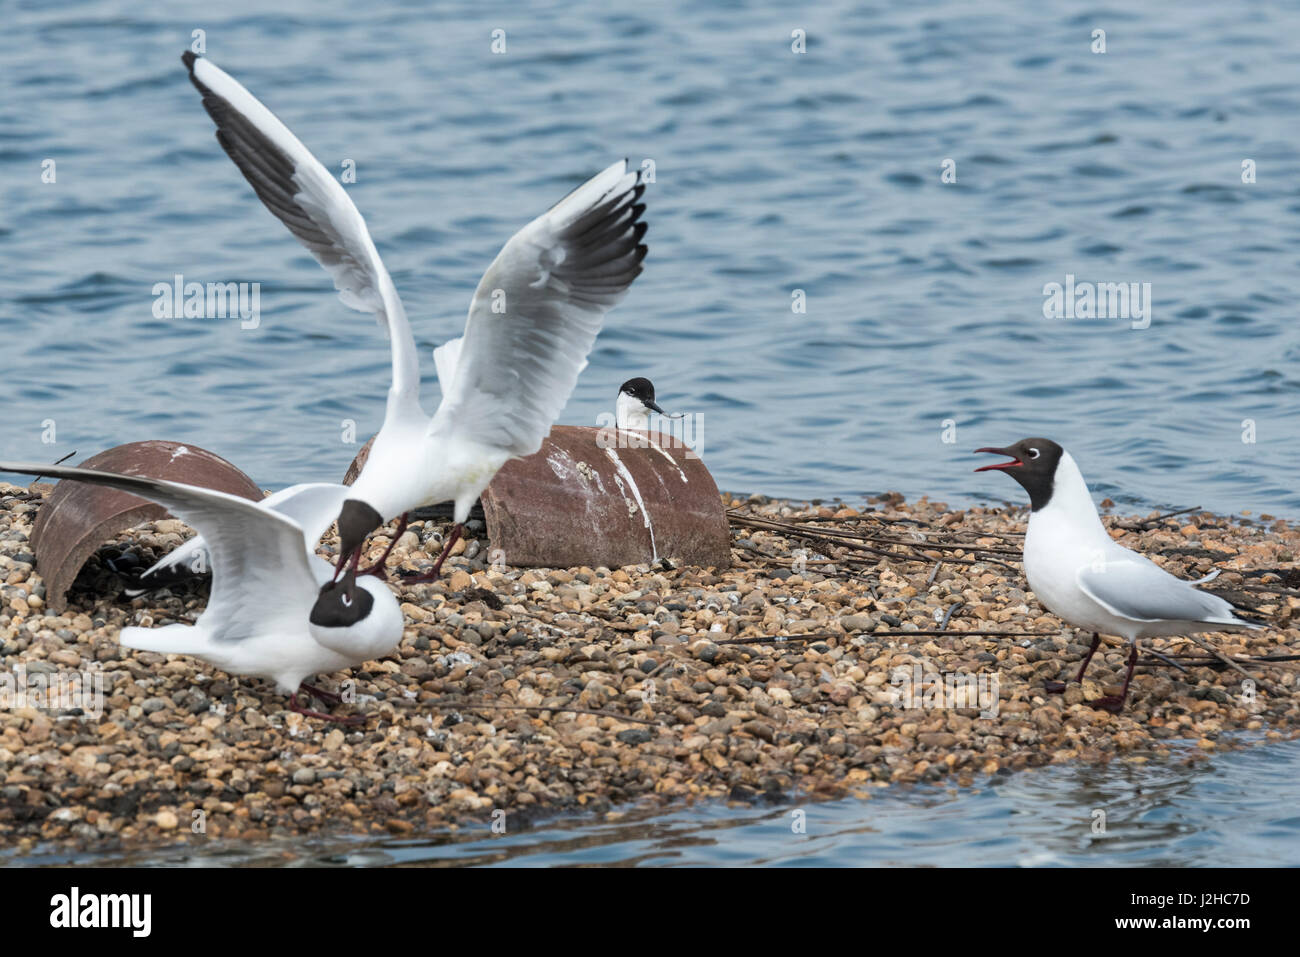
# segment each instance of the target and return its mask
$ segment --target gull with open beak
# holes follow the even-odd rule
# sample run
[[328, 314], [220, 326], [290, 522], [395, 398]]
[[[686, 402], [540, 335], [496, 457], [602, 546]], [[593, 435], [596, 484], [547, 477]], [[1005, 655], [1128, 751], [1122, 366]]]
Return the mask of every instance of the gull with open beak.
[[[1137, 658], [1137, 642], [1141, 638], [1260, 628], [1237, 617], [1233, 606], [1225, 600], [1192, 586], [1212, 579], [1218, 572], [1194, 582], [1178, 579], [1142, 555], [1116, 543], [1104, 527], [1074, 458], [1057, 443], [1045, 438], [1027, 438], [1005, 448], [980, 448], [975, 452], [1002, 455], [1009, 459], [974, 471], [1002, 470], [1026, 489], [1030, 497], [1031, 513], [1022, 553], [1027, 582], [1043, 606], [1073, 626], [1093, 632], [1092, 645], [1075, 679], [1080, 682], [1105, 633], [1129, 639], [1132, 645], [1121, 695], [1103, 697], [1091, 704], [1117, 714], [1124, 706]], [[1061, 692], [1065, 686], [1054, 682], [1047, 690]]]

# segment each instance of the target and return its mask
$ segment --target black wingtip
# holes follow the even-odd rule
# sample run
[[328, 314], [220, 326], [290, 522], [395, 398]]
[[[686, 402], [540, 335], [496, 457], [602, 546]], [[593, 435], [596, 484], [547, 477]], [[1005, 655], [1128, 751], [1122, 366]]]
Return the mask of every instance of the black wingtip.
[[191, 74], [193, 73], [195, 61], [199, 58], [191, 51], [187, 50], [182, 55], [182, 61]]

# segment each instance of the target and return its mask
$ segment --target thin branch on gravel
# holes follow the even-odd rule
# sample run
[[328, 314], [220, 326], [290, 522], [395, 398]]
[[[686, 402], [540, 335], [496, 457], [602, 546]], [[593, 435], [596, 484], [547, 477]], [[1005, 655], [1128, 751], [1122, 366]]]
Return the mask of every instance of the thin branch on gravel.
[[[563, 712], [585, 714], [611, 718], [621, 721], [654, 726], [663, 726], [659, 720], [640, 718], [607, 711], [568, 706], [528, 706], [498, 703], [472, 702], [434, 702], [426, 706], [444, 710], [516, 710], [532, 713]], [[419, 707], [425, 707], [423, 703]]]
[[[895, 561], [929, 564], [936, 560], [936, 556], [924, 555], [924, 549], [931, 547], [928, 543], [917, 543], [911, 546], [919, 550], [920, 554], [907, 554], [875, 547], [855, 540], [847, 540], [824, 535], [795, 526], [781, 527], [770, 527], [755, 525], [753, 527], [776, 532], [788, 538], [806, 542], [830, 544], [846, 549], [864, 552]], [[953, 557], [948, 557], [943, 560], [953, 564], [974, 565], [980, 564], [1001, 566], [1011, 573], [1018, 573], [1018, 570], [1004, 562], [993, 558], [977, 559]], [[968, 551], [978, 551], [969, 547]]]
[[[1006, 555], [1019, 558], [1021, 553], [1017, 550], [978, 545], [970, 542], [916, 541], [835, 529], [820, 528], [813, 525], [783, 522], [746, 516], [731, 516], [731, 522], [742, 526], [781, 533], [789, 537], [812, 536], [824, 541], [838, 542], [846, 547], [854, 547], [851, 543], [868, 541], [884, 544], [899, 545], [914, 549], [953, 550]], [[877, 549], [866, 549], [886, 556], [914, 560], [907, 556]], [[973, 565], [975, 560], [950, 559]], [[928, 556], [925, 561], [934, 560]]]
[[[1279, 585], [1275, 586], [1264, 584], [1234, 584], [1224, 583], [1221, 590], [1228, 591], [1237, 590], [1270, 594], [1300, 596], [1300, 589], [1292, 588]], [[1202, 589], [1208, 591], [1210, 589]]]
[[951, 631], [938, 629], [910, 631], [885, 631], [842, 633], [813, 633], [793, 635], [758, 636], [713, 641], [717, 645], [758, 644], [762, 643], [810, 641], [859, 637], [946, 636], [951, 637], [986, 636], [1012, 638], [1033, 637], [1056, 637], [1059, 632], [1027, 632], [975, 630], [967, 631]]
[[[1231, 659], [1244, 666], [1263, 666], [1268, 665], [1291, 666], [1300, 666], [1300, 655], [1270, 655], [1266, 656], [1244, 657], [1233, 656]], [[1203, 666], [1222, 670], [1224, 664], [1221, 658], [1201, 655], [1185, 654], [1172, 654], [1167, 656], [1163, 655], [1157, 656], [1172, 663], [1176, 661], [1194, 667]], [[1151, 654], [1159, 654], [1152, 651], [1148, 649]]]
[[949, 607], [942, 619], [939, 626], [939, 631], [946, 631], [949, 622], [955, 613], [964, 606], [964, 602], [957, 602]]
[[1131, 523], [1115, 523], [1115, 527], [1133, 531], [1143, 531], [1166, 519], [1180, 515], [1201, 510], [1201, 506], [1193, 506], [1158, 515], [1151, 518]]
[[1269, 683], [1260, 678], [1253, 677], [1241, 666], [1196, 634], [1183, 636], [1199, 645], [1210, 654], [1224, 663], [1229, 667], [1251, 680], [1256, 682], [1265, 690], [1275, 697], [1287, 697], [1289, 693], [1275, 688]]
[[[1153, 649], [1148, 648], [1147, 653], [1158, 661], [1169, 665], [1176, 668], [1183, 673], [1189, 673], [1188, 669], [1174, 659], [1159, 652]], [[1148, 665], [1156, 663], [1148, 661]], [[1139, 664], [1143, 663], [1140, 659]]]

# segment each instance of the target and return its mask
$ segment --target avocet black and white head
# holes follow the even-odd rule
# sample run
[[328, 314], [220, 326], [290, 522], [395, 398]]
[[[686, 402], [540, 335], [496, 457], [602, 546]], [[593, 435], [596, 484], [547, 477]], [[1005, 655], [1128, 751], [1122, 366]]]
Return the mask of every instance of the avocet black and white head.
[[649, 414], [653, 412], [666, 416], [663, 409], [657, 404], [654, 386], [648, 378], [638, 377], [627, 380], [620, 386], [616, 402], [616, 426], [621, 429], [649, 430]]

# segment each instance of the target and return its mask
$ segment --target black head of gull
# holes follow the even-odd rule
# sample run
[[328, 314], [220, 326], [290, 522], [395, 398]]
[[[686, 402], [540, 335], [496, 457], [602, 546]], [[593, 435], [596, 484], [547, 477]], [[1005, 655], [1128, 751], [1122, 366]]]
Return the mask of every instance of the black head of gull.
[[351, 570], [340, 581], [328, 582], [322, 586], [310, 615], [311, 624], [326, 628], [349, 628], [370, 616], [374, 603], [373, 597], [367, 589], [357, 587], [356, 572]]
[[340, 554], [336, 574], [341, 571], [350, 557], [357, 557], [368, 535], [383, 524], [383, 518], [377, 510], [366, 502], [356, 499], [346, 499], [343, 504], [337, 520], [340, 539]]
[[1057, 467], [1064, 451], [1060, 445], [1046, 438], [1026, 438], [1010, 446], [1003, 448], [988, 447], [977, 449], [975, 453], [990, 453], [1009, 457], [1010, 461], [979, 467], [975, 471], [1003, 470], [1023, 486], [1030, 496], [1032, 511], [1037, 511], [1047, 506], [1052, 497]]

